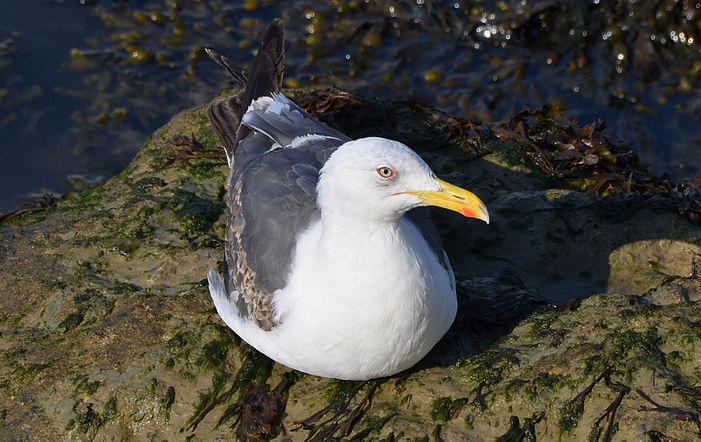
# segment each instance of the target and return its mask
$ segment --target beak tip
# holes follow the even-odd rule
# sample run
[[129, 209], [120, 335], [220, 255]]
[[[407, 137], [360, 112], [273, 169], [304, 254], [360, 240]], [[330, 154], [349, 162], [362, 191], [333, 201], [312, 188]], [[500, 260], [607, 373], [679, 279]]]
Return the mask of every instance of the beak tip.
[[490, 217], [487, 211], [485, 210], [475, 214], [473, 217], [483, 221], [487, 224], [490, 224]]
[[465, 217], [478, 219], [483, 221], [487, 224], [490, 224], [490, 216], [487, 208], [482, 201], [479, 201], [478, 204], [470, 205], [466, 205], [459, 208], [458, 211]]
[[485, 223], [489, 225], [490, 223], [490, 216], [486, 207], [483, 202], [481, 205], [481, 211], [483, 216], [479, 219], [482, 219]]
[[421, 198], [423, 205], [431, 205], [446, 208], [458, 212], [466, 217], [479, 219], [490, 225], [490, 218], [487, 207], [476, 195], [471, 192], [451, 184], [440, 179], [435, 178], [440, 188], [439, 190], [423, 191], [414, 191], [404, 192], [412, 194]]

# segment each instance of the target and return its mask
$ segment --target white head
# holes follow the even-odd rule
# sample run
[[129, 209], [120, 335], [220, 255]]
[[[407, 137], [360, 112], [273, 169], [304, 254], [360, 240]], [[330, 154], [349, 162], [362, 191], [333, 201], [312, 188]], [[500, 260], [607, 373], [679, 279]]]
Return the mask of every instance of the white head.
[[372, 220], [380, 222], [397, 220], [410, 209], [425, 205], [435, 205], [457, 211], [468, 217], [474, 217], [489, 222], [489, 217], [485, 206], [474, 194], [438, 179], [426, 163], [413, 151], [403, 144], [396, 141], [375, 137], [370, 137], [347, 142], [337, 149], [322, 168], [317, 189], [319, 206], [322, 212], [345, 217]]

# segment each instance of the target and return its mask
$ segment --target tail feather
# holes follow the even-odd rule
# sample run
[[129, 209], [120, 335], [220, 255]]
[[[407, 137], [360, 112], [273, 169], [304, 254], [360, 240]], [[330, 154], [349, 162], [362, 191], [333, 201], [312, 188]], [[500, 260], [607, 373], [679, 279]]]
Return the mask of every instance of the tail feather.
[[235, 297], [238, 298], [238, 292], [227, 293], [224, 281], [222, 277], [218, 275], [215, 271], [210, 269], [207, 276], [210, 294], [214, 303], [216, 309], [219, 315], [230, 328], [236, 331], [240, 329], [240, 325], [246, 318], [242, 317], [240, 310], [237, 305]]
[[236, 95], [218, 100], [212, 103], [207, 110], [207, 115], [212, 125], [227, 153], [231, 165], [239, 142], [251, 132], [249, 128], [241, 124], [241, 120], [251, 102], [260, 96], [268, 96], [279, 91], [282, 84], [284, 65], [284, 25], [281, 19], [275, 19], [267, 27], [262, 38], [262, 42], [249, 75], [227, 58], [210, 49], [206, 50], [207, 54], [216, 62], [233, 75], [245, 88]]

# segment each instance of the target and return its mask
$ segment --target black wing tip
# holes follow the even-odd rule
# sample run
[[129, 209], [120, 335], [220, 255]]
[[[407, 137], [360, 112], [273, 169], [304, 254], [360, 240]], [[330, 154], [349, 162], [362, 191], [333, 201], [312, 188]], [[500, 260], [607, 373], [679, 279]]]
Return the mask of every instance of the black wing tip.
[[247, 79], [245, 70], [236, 65], [233, 61], [222, 55], [211, 48], [204, 48], [207, 55], [220, 66], [227, 70], [243, 87], [247, 84]]
[[[264, 53], [272, 59], [277, 78], [277, 90], [281, 84], [284, 55], [285, 25], [281, 18], [274, 18], [266, 28], [263, 34], [262, 41], [260, 46], [259, 53]], [[203, 49], [207, 55], [220, 66], [224, 68], [244, 87], [248, 84], [248, 77], [246, 71], [231, 60], [218, 52], [212, 48], [207, 47]]]
[[[262, 71], [256, 74], [277, 77], [278, 89], [281, 84], [285, 52], [285, 28], [284, 23], [281, 19], [276, 18], [269, 24], [263, 34], [261, 44], [256, 58], [267, 58], [271, 65], [265, 66], [267, 63], [254, 63], [254, 66], [258, 64]], [[272, 69], [272, 72], [267, 71]]]
[[277, 49], [281, 52], [281, 55], [284, 55], [285, 31], [285, 26], [283, 21], [279, 18], [275, 18], [267, 27], [263, 34], [261, 47], [267, 46], [271, 43], [275, 44], [281, 49]]
[[254, 100], [262, 96], [269, 96], [273, 93], [277, 92], [281, 89], [284, 70], [285, 46], [285, 38], [284, 23], [279, 19], [275, 19], [268, 26], [263, 34], [262, 41], [255, 59], [252, 64], [244, 98], [242, 102], [246, 107]]
[[[261, 47], [267, 46], [271, 42], [276, 42], [284, 44], [285, 30], [285, 26], [283, 20], [279, 18], [274, 18], [266, 28], [261, 39], [262, 41]], [[231, 65], [231, 60], [209, 47], [205, 47], [204, 50], [208, 56], [216, 62], [224, 67], [229, 67], [226, 65]]]
[[283, 76], [285, 47], [284, 43], [285, 35], [284, 22], [277, 17], [266, 27], [258, 53], [252, 64], [250, 72], [245, 71], [232, 61], [211, 48], [205, 48], [206, 54], [219, 65], [227, 70], [244, 88], [234, 97], [216, 101], [209, 106], [207, 114], [220, 140], [225, 147], [229, 158], [233, 158], [239, 141], [248, 133], [248, 128], [240, 125], [242, 118], [251, 102], [261, 96], [267, 96], [280, 90]]
[[274, 18], [271, 22], [266, 28], [263, 35], [262, 39], [264, 43], [269, 40], [274, 38], [279, 40], [284, 41], [285, 30], [285, 26], [283, 20], [279, 18]]
[[204, 50], [207, 55], [214, 61], [221, 66], [228, 69], [225, 62], [226, 58], [226, 57], [222, 55], [213, 49], [205, 46]]

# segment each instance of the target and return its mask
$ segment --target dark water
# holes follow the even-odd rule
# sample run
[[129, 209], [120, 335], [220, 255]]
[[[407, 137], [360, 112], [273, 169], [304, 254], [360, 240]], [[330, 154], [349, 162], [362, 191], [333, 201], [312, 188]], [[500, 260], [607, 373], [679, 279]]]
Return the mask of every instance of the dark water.
[[0, 211], [12, 208], [28, 193], [62, 193], [72, 190], [67, 175], [81, 173], [83, 181], [116, 174], [128, 163], [148, 135], [181, 109], [205, 102], [231, 81], [203, 55], [202, 47], [211, 46], [244, 63], [250, 61], [263, 27], [273, 17], [283, 17], [288, 28], [287, 87], [323, 87], [331, 84], [369, 95], [396, 96], [427, 101], [446, 111], [482, 121], [509, 118], [524, 107], [556, 102], [567, 109], [567, 114], [583, 123], [602, 118], [607, 122], [609, 133], [632, 144], [654, 171], [680, 179], [701, 171], [701, 50], [701, 3], [692, 1], [437, 1], [422, 0], [404, 1], [224, 1], [220, 0], [84, 1], [0, 0]]
[[84, 44], [86, 35], [85, 30], [100, 26], [98, 20], [75, 5], [55, 6], [36, 1], [18, 2], [10, 0], [0, 0], [0, 41], [3, 45], [0, 55], [0, 167], [0, 210], [12, 207], [19, 195], [30, 192], [39, 192], [43, 189], [67, 190], [66, 174], [89, 171], [94, 163], [72, 153], [71, 146], [74, 142], [71, 132], [74, 124], [70, 117], [75, 110], [85, 106], [84, 102], [63, 91], [82, 87], [80, 75], [60, 69], [66, 61], [70, 48]]

